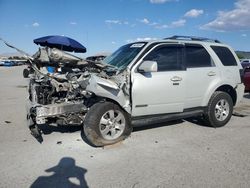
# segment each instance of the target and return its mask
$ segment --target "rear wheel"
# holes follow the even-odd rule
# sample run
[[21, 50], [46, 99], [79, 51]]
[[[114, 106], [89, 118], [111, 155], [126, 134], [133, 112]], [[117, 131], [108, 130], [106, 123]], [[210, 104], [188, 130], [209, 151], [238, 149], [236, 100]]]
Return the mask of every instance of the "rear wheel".
[[230, 119], [232, 115], [233, 107], [233, 103], [232, 99], [230, 95], [224, 92], [218, 91], [216, 91], [212, 96], [209, 101], [205, 115], [205, 122], [208, 126], [219, 127], [224, 126]]
[[88, 112], [85, 119], [84, 126], [84, 132], [87, 138], [90, 143], [96, 146], [102, 146], [116, 143], [126, 138], [131, 134], [132, 130], [132, 128], [130, 120], [128, 113], [123, 110], [117, 105], [113, 103], [109, 102], [100, 102], [93, 105]]

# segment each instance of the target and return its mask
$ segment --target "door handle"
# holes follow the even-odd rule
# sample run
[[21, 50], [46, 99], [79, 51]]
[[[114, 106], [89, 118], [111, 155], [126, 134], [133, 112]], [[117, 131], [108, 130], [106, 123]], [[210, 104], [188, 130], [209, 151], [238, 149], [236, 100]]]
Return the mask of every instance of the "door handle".
[[209, 71], [207, 75], [210, 76], [215, 76], [216, 74], [216, 72], [212, 71], [210, 71], [210, 73]]
[[171, 81], [176, 82], [177, 81], [181, 81], [183, 79], [181, 77], [175, 76], [171, 78]]

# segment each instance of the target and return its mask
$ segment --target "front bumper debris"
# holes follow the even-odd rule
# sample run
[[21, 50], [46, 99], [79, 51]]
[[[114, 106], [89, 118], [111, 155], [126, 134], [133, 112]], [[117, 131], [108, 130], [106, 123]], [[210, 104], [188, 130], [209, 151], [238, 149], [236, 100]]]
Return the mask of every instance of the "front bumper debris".
[[43, 105], [38, 104], [34, 104], [30, 101], [27, 103], [29, 103], [27, 109], [27, 119], [34, 119], [32, 120], [36, 122], [32, 122], [38, 124], [45, 124], [47, 119], [47, 118], [61, 116], [65, 116], [69, 114], [79, 113], [86, 112], [87, 110], [86, 106], [84, 105], [82, 101], [78, 102], [67, 102], [55, 104]]

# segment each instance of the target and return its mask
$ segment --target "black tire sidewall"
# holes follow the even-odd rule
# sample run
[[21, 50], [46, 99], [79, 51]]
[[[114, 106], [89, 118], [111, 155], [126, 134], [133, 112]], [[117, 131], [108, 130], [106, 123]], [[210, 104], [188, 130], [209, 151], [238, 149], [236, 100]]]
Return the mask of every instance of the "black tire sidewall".
[[[118, 106], [118, 105], [111, 102], [99, 102], [95, 104], [89, 109], [89, 110], [85, 118], [84, 125], [84, 131], [85, 135], [90, 143], [91, 144], [95, 146], [102, 146], [116, 143], [117, 142], [124, 140], [126, 138], [131, 134], [132, 130], [131, 121], [129, 116], [127, 112], [126, 112]], [[124, 116], [125, 118], [125, 128], [121, 136], [116, 139], [112, 140], [106, 140], [102, 135], [99, 128], [99, 125], [101, 117], [109, 110], [111, 110], [111, 109], [120, 111]]]

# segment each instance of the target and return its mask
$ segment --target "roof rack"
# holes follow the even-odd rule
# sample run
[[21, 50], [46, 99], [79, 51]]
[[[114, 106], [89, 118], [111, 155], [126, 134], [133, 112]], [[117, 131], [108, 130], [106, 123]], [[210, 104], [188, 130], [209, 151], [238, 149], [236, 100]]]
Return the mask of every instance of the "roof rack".
[[174, 36], [166, 38], [163, 39], [165, 40], [169, 39], [176, 40], [184, 40], [199, 41], [203, 41], [210, 42], [221, 43], [219, 40], [215, 39], [211, 39], [202, 37], [188, 36], [182, 36], [174, 35]]

